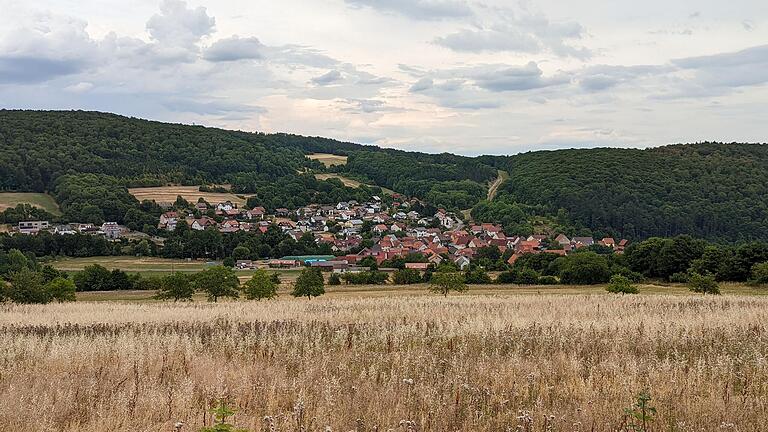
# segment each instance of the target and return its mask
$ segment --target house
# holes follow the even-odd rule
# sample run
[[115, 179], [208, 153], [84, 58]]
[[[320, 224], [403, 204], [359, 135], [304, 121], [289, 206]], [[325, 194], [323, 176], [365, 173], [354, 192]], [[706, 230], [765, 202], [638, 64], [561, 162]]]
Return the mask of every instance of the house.
[[594, 244], [594, 239], [591, 237], [574, 237], [571, 241], [571, 243], [574, 248], [587, 247], [588, 247]]
[[217, 204], [216, 209], [217, 212], [227, 212], [237, 208], [236, 207], [231, 201], [227, 201]]
[[105, 222], [101, 227], [101, 232], [103, 232], [106, 237], [110, 239], [117, 239], [121, 237], [122, 231], [121, 227], [115, 222]]
[[18, 224], [18, 229], [19, 233], [24, 234], [37, 234], [39, 231], [48, 229], [50, 225], [48, 221], [20, 221]]
[[278, 217], [287, 217], [290, 215], [290, 211], [286, 208], [279, 208], [275, 210], [275, 215]]
[[299, 267], [301, 264], [299, 260], [293, 259], [273, 259], [268, 262], [268, 266], [271, 268], [288, 268]]
[[208, 208], [208, 204], [205, 202], [199, 202], [195, 205], [195, 209], [203, 213], [207, 212]]
[[442, 256], [436, 253], [435, 253], [428, 258], [428, 262], [436, 266], [439, 266], [443, 261], [444, 260]]
[[426, 262], [428, 263], [405, 263], [405, 268], [407, 269], [411, 269], [421, 271], [426, 271], [431, 263]]
[[454, 262], [461, 271], [464, 271], [470, 264], [470, 260], [467, 256], [461, 255], [454, 259]]
[[54, 227], [54, 233], [60, 235], [65, 235], [76, 234], [76, 231], [74, 227], [70, 224], [61, 224], [63, 225], [58, 225]]
[[247, 219], [252, 220], [263, 220], [266, 214], [266, 211], [264, 207], [254, 207], [253, 209], [246, 211], [245, 216]]
[[382, 224], [375, 225], [372, 229], [373, 232], [380, 235], [385, 233], [388, 231], [388, 227], [386, 225]]
[[174, 211], [170, 211], [164, 213], [160, 215], [159, 220], [158, 228], [163, 229], [170, 231], [174, 230], [176, 226], [179, 217], [178, 212]]
[[219, 227], [219, 231], [223, 233], [229, 233], [236, 232], [240, 230], [240, 224], [237, 220], [231, 219], [227, 219], [221, 223]]
[[216, 224], [215, 220], [205, 216], [198, 219], [194, 219], [190, 225], [190, 228], [195, 230], [202, 231], [210, 227], [214, 227]]
[[571, 244], [571, 241], [566, 235], [562, 234], [558, 234], [560, 235], [556, 236], [555, 241], [562, 246], [569, 245]]
[[407, 227], [402, 223], [398, 223], [395, 223], [390, 226], [390, 230], [393, 232], [400, 232], [404, 231]]
[[614, 248], [616, 247], [616, 243], [614, 239], [609, 237], [606, 237], [599, 241], [600, 245], [608, 247]]

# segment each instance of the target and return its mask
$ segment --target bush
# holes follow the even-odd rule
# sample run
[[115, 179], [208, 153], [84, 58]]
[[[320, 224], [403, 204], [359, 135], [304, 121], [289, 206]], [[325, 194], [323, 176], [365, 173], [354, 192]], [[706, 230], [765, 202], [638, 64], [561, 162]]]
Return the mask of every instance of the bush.
[[411, 269], [404, 269], [396, 271], [393, 275], [393, 284], [404, 285], [420, 283], [423, 280], [420, 274], [417, 270]]
[[485, 270], [483, 268], [477, 267], [476, 269], [468, 270], [465, 274], [464, 278], [466, 284], [491, 284], [492, 280]]
[[516, 284], [527, 285], [533, 285], [538, 283], [540, 277], [539, 273], [532, 269], [526, 268], [519, 272], [515, 281]]
[[761, 285], [768, 284], [768, 262], [764, 262], [762, 263], [756, 264], [752, 267], [751, 272], [751, 276], [750, 283], [756, 285]]
[[599, 255], [593, 252], [585, 252], [581, 253], [574, 253], [562, 259], [561, 266], [560, 281], [565, 284], [590, 285], [608, 282], [610, 278], [610, 272], [607, 260], [604, 255]]
[[606, 291], [613, 293], [630, 294], [636, 294], [639, 292], [637, 287], [633, 286], [630, 279], [624, 276], [620, 275], [615, 275], [611, 277], [609, 285], [606, 287]]
[[638, 283], [642, 282], [645, 278], [641, 273], [633, 271], [627, 267], [621, 266], [614, 266], [612, 269], [612, 275], [620, 275], [625, 277], [634, 283]]
[[514, 284], [517, 279], [519, 271], [515, 270], [507, 271], [501, 273], [497, 276], [496, 283], [501, 284]]
[[329, 278], [328, 283], [328, 285], [335, 286], [337, 286], [341, 284], [341, 280], [338, 273], [332, 273]]
[[702, 275], [698, 273], [694, 273], [690, 275], [688, 283], [689, 289], [692, 291], [705, 294], [713, 294], [718, 295], [720, 294], [719, 285], [716, 281], [713, 275], [710, 274]]
[[538, 280], [538, 284], [543, 285], [555, 285], [559, 283], [559, 281], [556, 277], [552, 276], [541, 276]]
[[680, 272], [672, 274], [669, 278], [669, 281], [673, 283], [688, 283], [689, 281], [690, 275], [686, 272]]

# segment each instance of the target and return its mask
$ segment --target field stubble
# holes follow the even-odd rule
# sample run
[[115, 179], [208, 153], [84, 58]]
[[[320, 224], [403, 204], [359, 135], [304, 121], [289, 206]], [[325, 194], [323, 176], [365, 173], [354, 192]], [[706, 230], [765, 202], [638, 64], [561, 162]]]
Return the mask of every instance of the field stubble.
[[176, 420], [185, 421], [184, 431], [195, 431], [210, 420], [209, 410], [219, 397], [227, 397], [238, 411], [232, 422], [252, 430], [330, 430], [614, 431], [622, 425], [624, 408], [632, 404], [634, 395], [647, 387], [658, 412], [653, 431], [766, 431], [768, 380], [766, 372], [768, 299], [760, 297], [677, 297], [669, 296], [520, 295], [498, 296], [350, 298], [199, 304], [84, 303], [38, 306], [0, 306], [0, 426], [12, 431], [171, 431]]

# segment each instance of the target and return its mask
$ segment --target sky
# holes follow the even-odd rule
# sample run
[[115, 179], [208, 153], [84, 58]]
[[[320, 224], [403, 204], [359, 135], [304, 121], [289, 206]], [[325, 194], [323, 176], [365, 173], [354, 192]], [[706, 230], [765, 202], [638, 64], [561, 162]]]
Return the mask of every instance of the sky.
[[76, 109], [104, 111], [149, 119], [251, 131], [294, 133], [417, 151], [465, 154], [512, 154], [534, 150], [595, 147], [646, 147], [698, 141], [765, 142], [768, 129], [768, 4], [765, 0], [633, 1], [578, 0], [503, 1], [499, 0], [215, 0], [38, 0], [31, 2], [0, 0], [0, 109]]

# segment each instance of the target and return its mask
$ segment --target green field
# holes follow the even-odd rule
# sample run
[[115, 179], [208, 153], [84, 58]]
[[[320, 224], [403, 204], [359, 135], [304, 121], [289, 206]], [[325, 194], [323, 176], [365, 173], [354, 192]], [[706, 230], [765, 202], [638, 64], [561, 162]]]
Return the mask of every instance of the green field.
[[42, 209], [54, 215], [61, 215], [61, 212], [53, 197], [47, 194], [41, 193], [4, 192], [0, 192], [0, 211], [10, 208], [16, 207], [19, 204], [28, 204]]

